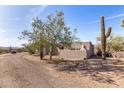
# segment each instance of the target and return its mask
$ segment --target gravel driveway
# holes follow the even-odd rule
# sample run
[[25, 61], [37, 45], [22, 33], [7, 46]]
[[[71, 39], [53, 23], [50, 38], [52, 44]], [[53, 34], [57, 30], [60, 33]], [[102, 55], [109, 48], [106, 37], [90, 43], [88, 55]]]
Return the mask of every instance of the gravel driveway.
[[[21, 54], [12, 54], [0, 55], [0, 87], [9, 88], [55, 88], [53, 87], [58, 88], [82, 88], [80, 87], [87, 88], [93, 88], [98, 87], [96, 88], [111, 87], [124, 87], [124, 79], [122, 78], [124, 75], [121, 73], [121, 78], [118, 72], [116, 75], [115, 72], [109, 71], [96, 73], [94, 72], [89, 73], [90, 74], [85, 74], [85, 72], [87, 73], [84, 69], [84, 71], [70, 72], [69, 73], [64, 71], [57, 71], [55, 65], [49, 64], [46, 63], [46, 62], [39, 60], [39, 57], [31, 56], [23, 53]], [[119, 71], [121, 70], [117, 70]], [[120, 71], [122, 72], [124, 71]], [[105, 82], [106, 81], [108, 82]]]
[[0, 60], [0, 87], [54, 87], [49, 83], [48, 79], [49, 81], [50, 76], [46, 73], [44, 72], [48, 72], [42, 67], [44, 66], [42, 66], [37, 63], [30, 62], [22, 58], [22, 55], [18, 54], [9, 54], [11, 55], [6, 55], [1, 57]]

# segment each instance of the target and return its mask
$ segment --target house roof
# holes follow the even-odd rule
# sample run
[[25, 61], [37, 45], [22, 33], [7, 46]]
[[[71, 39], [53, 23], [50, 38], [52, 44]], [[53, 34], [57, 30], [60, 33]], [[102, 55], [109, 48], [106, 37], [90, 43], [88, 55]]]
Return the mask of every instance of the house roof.
[[74, 42], [71, 46], [71, 48], [76, 49], [81, 49], [82, 45], [84, 45], [88, 46], [93, 44], [90, 42]]

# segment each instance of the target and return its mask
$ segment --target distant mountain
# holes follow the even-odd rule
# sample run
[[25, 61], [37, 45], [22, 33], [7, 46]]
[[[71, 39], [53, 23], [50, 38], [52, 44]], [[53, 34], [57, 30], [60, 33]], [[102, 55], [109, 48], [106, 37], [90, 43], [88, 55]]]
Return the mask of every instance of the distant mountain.
[[[9, 50], [10, 47], [7, 47], [0, 46], [0, 49]], [[11, 47], [13, 49], [19, 49], [21, 47]]]

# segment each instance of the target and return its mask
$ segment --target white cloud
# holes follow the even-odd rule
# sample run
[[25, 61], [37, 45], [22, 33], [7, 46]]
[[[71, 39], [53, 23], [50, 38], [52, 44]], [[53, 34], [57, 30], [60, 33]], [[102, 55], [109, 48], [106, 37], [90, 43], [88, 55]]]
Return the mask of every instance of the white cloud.
[[[6, 34], [12, 32], [16, 31], [13, 29], [3, 28], [5, 24], [6, 25], [5, 23], [11, 21], [19, 21], [22, 19], [19, 17], [7, 17], [5, 21], [7, 22], [4, 22], [4, 21], [0, 23], [0, 46], [11, 46], [9, 45], [14, 46], [22, 46], [20, 45], [28, 42], [25, 40], [18, 40], [17, 37], [6, 37]], [[28, 13], [26, 17], [27, 21], [27, 26], [29, 26], [32, 19], [34, 17], [42, 15], [42, 14], [46, 8], [47, 6], [48, 5], [45, 5], [41, 6], [37, 6], [29, 10], [31, 11]], [[4, 20], [2, 19], [4, 18], [0, 18], [0, 21]], [[30, 27], [29, 28], [30, 30]]]
[[20, 21], [22, 19], [19, 17], [15, 17], [13, 18], [9, 18], [6, 20], [11, 21]]
[[20, 21], [21, 19], [21, 17], [7, 17], [5, 18], [0, 18], [0, 22], [1, 20], [3, 24], [4, 21], [4, 23], [10, 21]]
[[113, 32], [114, 35], [120, 36], [124, 36], [124, 31], [120, 30], [120, 31]]
[[11, 44], [11, 46], [15, 46], [20, 47], [21, 45], [22, 44], [26, 42], [26, 40], [17, 40], [19, 39], [15, 36], [16, 37], [7, 37], [7, 33], [10, 33], [16, 31], [13, 29], [4, 29], [0, 27], [0, 46], [4, 46], [9, 47]]
[[[120, 13], [122, 14], [119, 14], [107, 17], [107, 18], [104, 19], [106, 20], [110, 20], [121, 17], [124, 17], [124, 13]], [[90, 24], [96, 23], [100, 22], [100, 20], [96, 20], [89, 23]]]
[[15, 29], [11, 29], [3, 28], [0, 27], [0, 34], [7, 32], [15, 32], [16, 30]]
[[5, 30], [0, 30], [0, 34], [6, 32]]
[[31, 9], [30, 12], [26, 17], [27, 18], [31, 18], [36, 17], [42, 14], [46, 8], [48, 6], [46, 5], [41, 5], [43, 6], [38, 6]]
[[47, 7], [47, 5], [43, 5], [41, 6], [37, 6], [31, 9], [29, 13], [26, 17], [26, 18], [28, 21], [27, 25], [29, 28], [30, 29], [31, 29], [30, 25], [32, 21], [32, 18], [38, 17], [38, 16], [42, 15], [42, 14], [45, 10]]
[[13, 42], [9, 39], [5, 38], [0, 38], [0, 46], [5, 46], [3, 47], [7, 46], [6, 47], [10, 46], [10, 42]]
[[21, 47], [22, 45], [23, 44], [28, 42], [25, 40], [19, 40], [15, 38], [2, 38], [4, 37], [0, 38], [0, 46], [2, 46], [6, 47], [4, 46], [9, 47], [9, 46], [16, 47]]
[[4, 28], [3, 30], [0, 26], [0, 34], [7, 32]]
[[124, 13], [116, 15], [109, 17], [107, 17], [106, 20], [109, 20], [121, 17], [124, 17]]
[[100, 21], [101, 20], [97, 20], [87, 23], [90, 24], [99, 23]]

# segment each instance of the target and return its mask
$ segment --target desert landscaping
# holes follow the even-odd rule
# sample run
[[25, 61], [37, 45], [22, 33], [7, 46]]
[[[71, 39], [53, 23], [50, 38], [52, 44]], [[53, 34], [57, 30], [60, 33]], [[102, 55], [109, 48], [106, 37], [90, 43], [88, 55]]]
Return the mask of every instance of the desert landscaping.
[[[33, 6], [22, 7], [20, 6], [15, 6], [22, 11], [26, 8], [28, 12], [24, 12], [24, 14], [29, 12], [29, 14], [25, 14], [26, 18], [23, 23], [21, 19], [20, 19], [22, 23], [16, 22], [16, 26], [14, 25], [16, 29], [13, 36], [10, 29], [8, 37], [4, 34], [7, 38], [6, 41], [0, 41], [0, 87], [3, 88], [123, 88], [124, 86], [124, 37], [122, 31], [120, 36], [118, 35], [119, 31], [123, 30], [124, 24], [124, 19], [119, 16], [108, 17], [104, 16], [104, 13], [98, 12], [100, 7], [101, 9], [104, 7], [97, 6], [98, 8], [93, 7], [98, 11], [93, 10], [99, 15], [92, 17], [92, 16], [88, 17], [91, 10], [93, 6], [89, 7], [83, 6], [68, 6], [61, 6], [68, 8], [66, 9], [72, 8], [76, 8], [83, 9], [83, 7], [89, 9], [90, 12], [84, 11], [85, 13], [80, 12], [75, 9], [75, 13], [69, 11], [67, 12], [63, 10], [56, 11], [50, 14], [45, 11], [43, 17], [39, 16], [40, 12], [33, 14], [34, 10]], [[82, 20], [78, 19], [79, 13], [86, 16]], [[114, 22], [116, 21], [111, 22], [116, 17], [121, 21]], [[94, 19], [97, 18], [98, 20], [91, 22], [91, 17]], [[76, 14], [73, 16], [67, 16], [71, 14], [69, 13]], [[43, 9], [50, 7], [48, 6], [44, 6]], [[117, 33], [116, 29], [116, 25], [119, 30]], [[30, 20], [26, 21], [30, 16]], [[6, 31], [2, 33], [8, 34]], [[1, 46], [3, 42], [5, 46]], [[17, 36], [17, 41], [14, 36]], [[25, 27], [22, 27], [19, 25], [23, 25]], [[10, 20], [12, 21], [18, 21], [17, 20]], [[72, 18], [76, 18], [73, 21]], [[22, 32], [16, 32], [17, 30]], [[10, 36], [12, 40], [9, 40]], [[79, 28], [74, 28], [77, 26]], [[24, 16], [20, 16], [25, 18]], [[79, 34], [77, 34], [79, 30]], [[19, 47], [15, 46], [19, 45]]]
[[[89, 59], [88, 62], [87, 67], [85, 67], [85, 62], [83, 61], [67, 61], [69, 60], [63, 61], [55, 61], [49, 62], [48, 60], [47, 65], [48, 69], [49, 69], [53, 76], [54, 77], [59, 80], [59, 79], [67, 83], [67, 84], [60, 86], [63, 87], [87, 87], [91, 88], [108, 87], [122, 87], [124, 86], [124, 82], [123, 77], [124, 77], [123, 72], [124, 61], [122, 58], [122, 61], [118, 61], [114, 59], [108, 59], [107, 61], [103, 61], [100, 59]], [[25, 57], [28, 58], [33, 57], [28, 55]], [[38, 60], [38, 58], [36, 56], [34, 59]], [[45, 63], [46, 65], [46, 62]], [[62, 85], [62, 82], [61, 83]]]
[[[124, 81], [123, 77], [124, 77], [123, 73], [124, 67], [124, 61], [122, 60], [118, 61], [114, 59], [108, 59], [105, 61], [100, 60], [102, 59], [88, 59], [88, 63], [86, 68], [85, 65], [86, 64], [82, 61], [74, 61], [62, 60], [58, 60], [58, 57], [54, 56], [53, 59], [54, 57], [53, 61], [51, 61], [47, 58], [49, 57], [47, 55], [44, 60], [40, 60], [40, 58], [39, 57], [34, 55], [30, 55], [27, 53], [19, 53], [14, 55], [12, 54], [1, 55], [0, 58], [1, 61], [0, 66], [0, 72], [1, 70], [0, 79], [0, 87], [53, 87], [71, 88], [107, 88], [124, 87]], [[12, 57], [13, 61], [9, 61]]]

